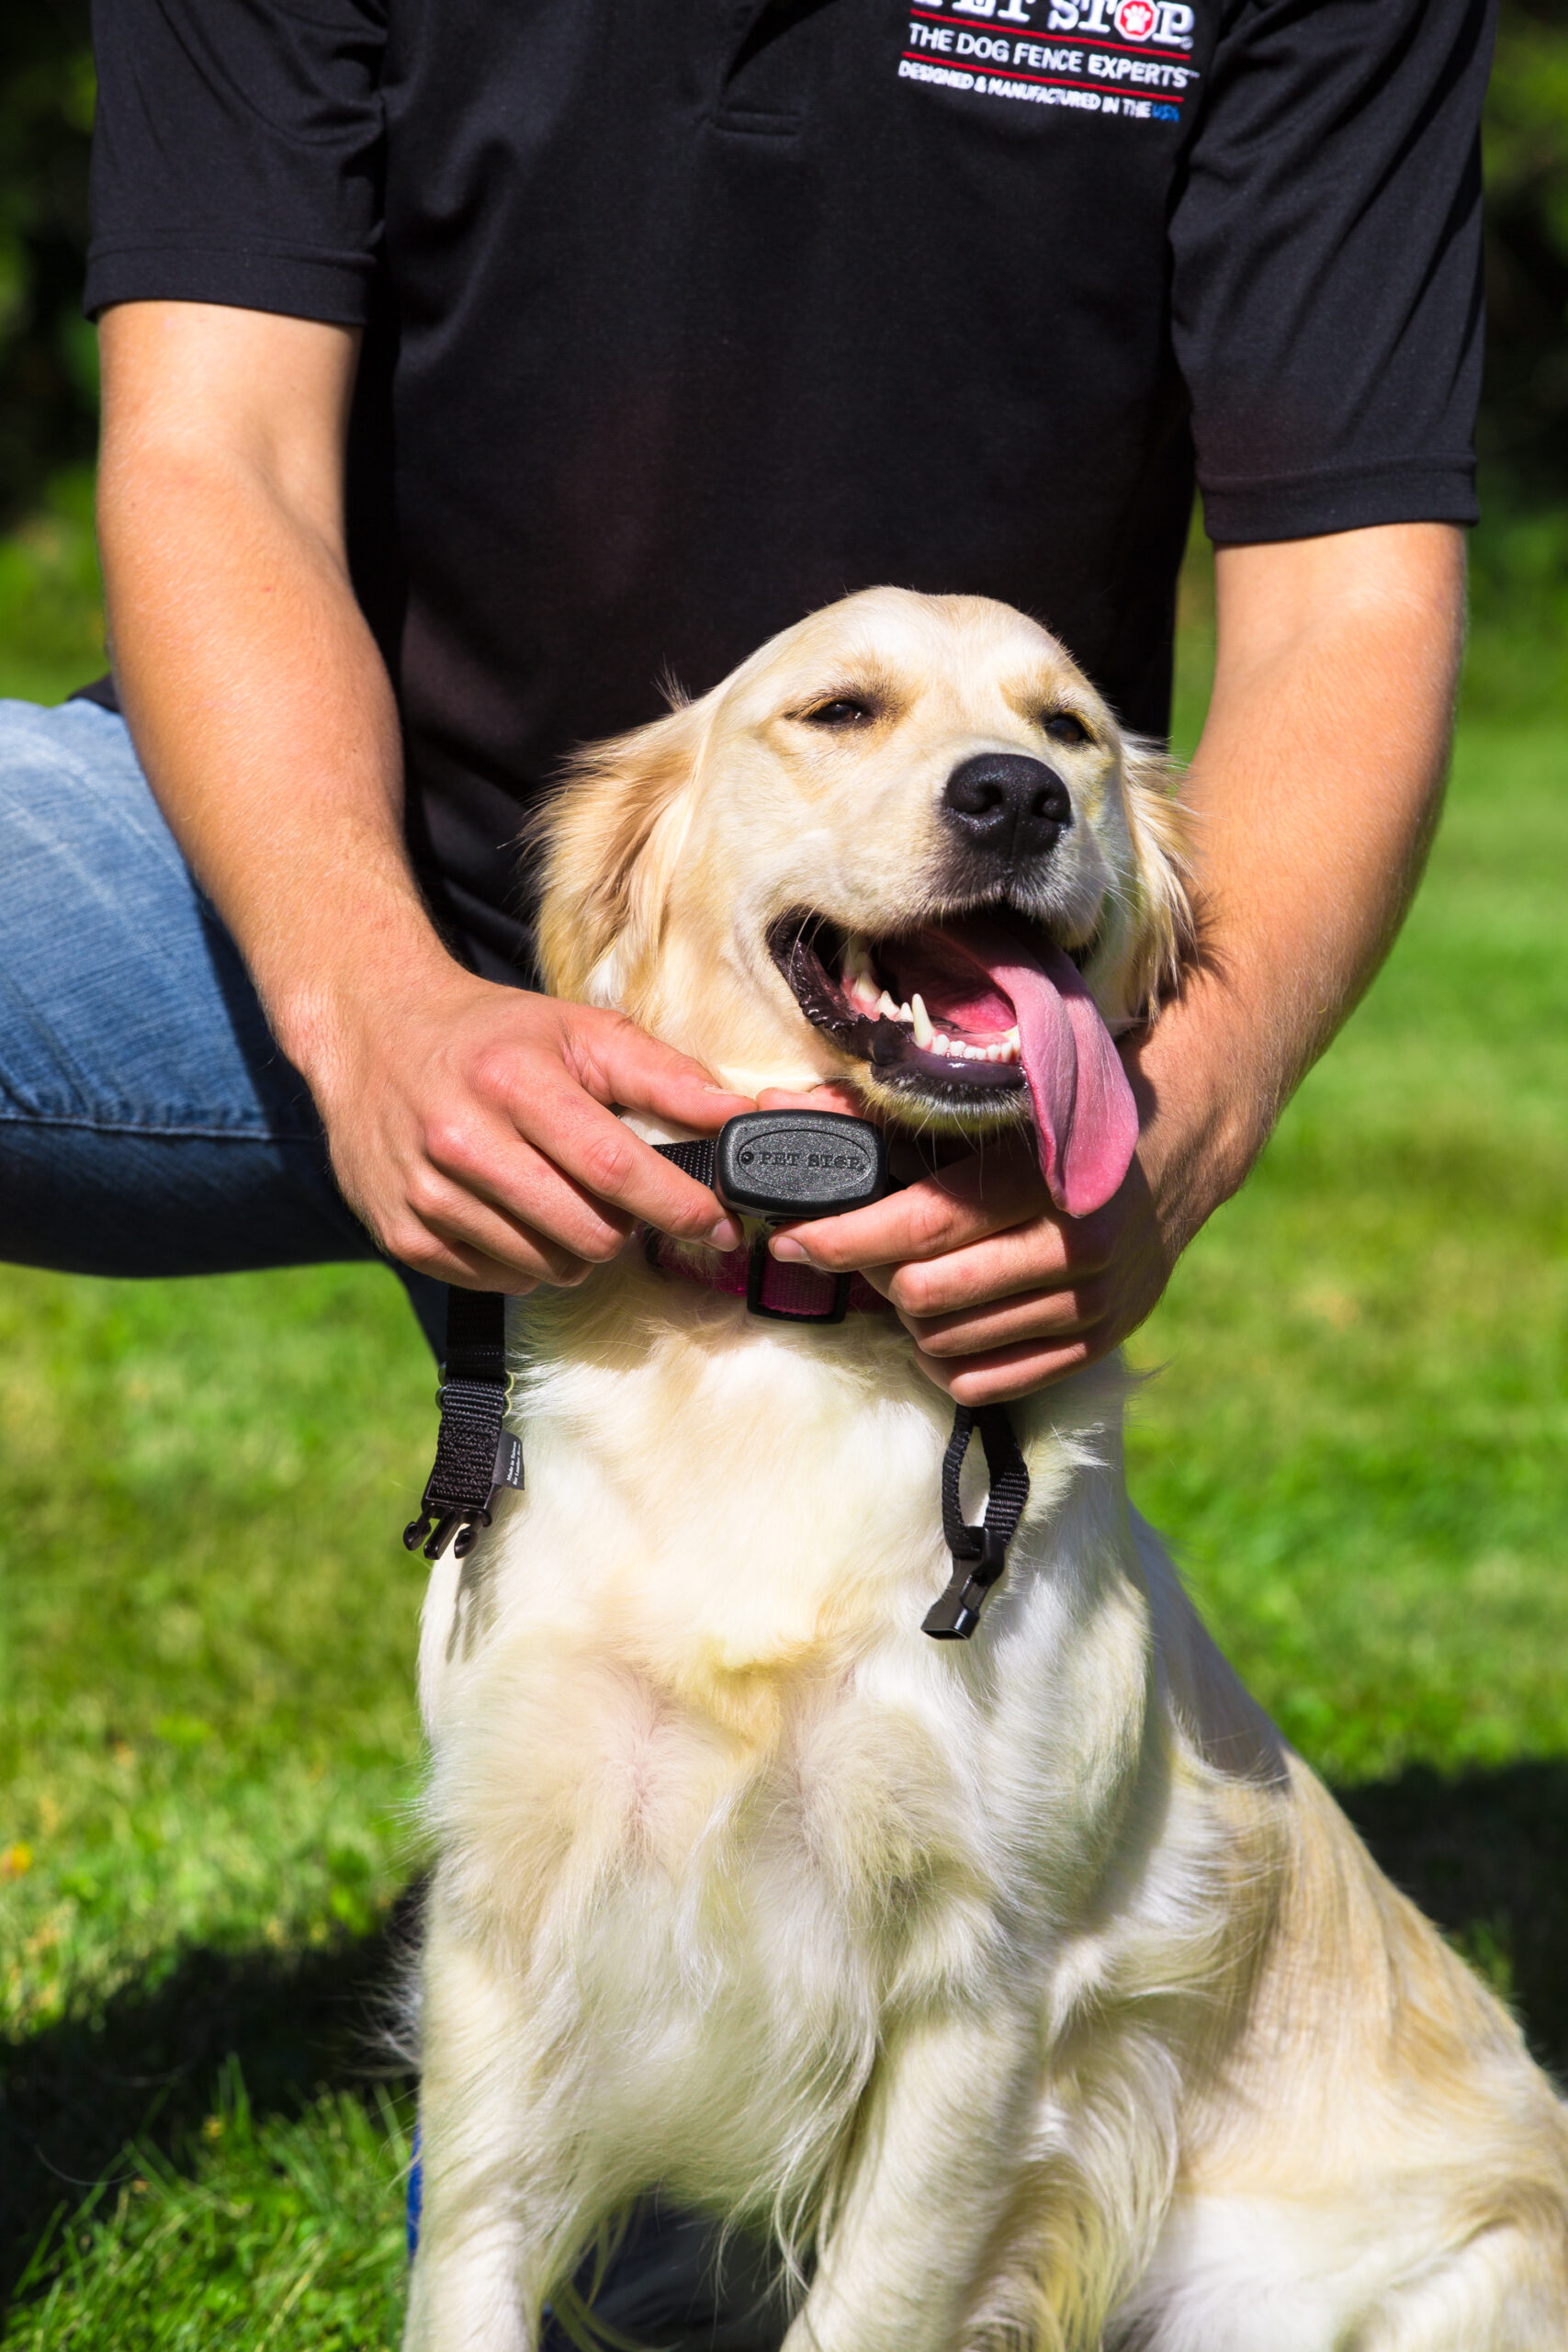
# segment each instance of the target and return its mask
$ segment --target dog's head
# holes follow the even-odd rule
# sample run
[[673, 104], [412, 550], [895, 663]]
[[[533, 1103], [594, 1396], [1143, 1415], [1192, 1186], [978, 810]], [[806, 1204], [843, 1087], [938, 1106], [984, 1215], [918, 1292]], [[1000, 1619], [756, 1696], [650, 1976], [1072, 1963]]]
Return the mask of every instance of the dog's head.
[[1104, 702], [1053, 637], [1014, 610], [985, 599], [871, 590], [822, 611], [773, 639], [704, 698], [584, 755], [541, 822], [545, 859], [538, 938], [546, 981], [555, 993], [620, 1009], [742, 1091], [849, 1080], [873, 1116], [898, 1125], [984, 1130], [1038, 1115], [1052, 1053], [1070, 1054], [1089, 998], [1112, 1031], [1143, 1019], [1177, 970], [1187, 924], [1170, 779], [1163, 758], [1123, 735]]

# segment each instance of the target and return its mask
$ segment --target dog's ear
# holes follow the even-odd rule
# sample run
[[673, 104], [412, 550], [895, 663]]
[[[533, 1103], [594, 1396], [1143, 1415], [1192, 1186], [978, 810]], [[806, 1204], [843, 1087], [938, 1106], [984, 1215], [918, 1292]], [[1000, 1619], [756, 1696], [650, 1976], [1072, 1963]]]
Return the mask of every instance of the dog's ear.
[[1127, 818], [1134, 856], [1136, 903], [1133, 910], [1131, 955], [1121, 991], [1126, 1014], [1134, 1019], [1146, 1018], [1176, 989], [1192, 954], [1195, 937], [1193, 912], [1187, 885], [1186, 816], [1178, 796], [1181, 772], [1162, 746], [1128, 735], [1122, 741], [1122, 766]]
[[536, 939], [542, 976], [550, 993], [577, 1001], [619, 1006], [660, 936], [668, 880], [686, 831], [690, 786], [700, 764], [709, 718], [706, 701], [679, 706], [663, 718], [584, 751], [573, 763], [558, 792], [533, 822], [525, 838], [543, 867]]

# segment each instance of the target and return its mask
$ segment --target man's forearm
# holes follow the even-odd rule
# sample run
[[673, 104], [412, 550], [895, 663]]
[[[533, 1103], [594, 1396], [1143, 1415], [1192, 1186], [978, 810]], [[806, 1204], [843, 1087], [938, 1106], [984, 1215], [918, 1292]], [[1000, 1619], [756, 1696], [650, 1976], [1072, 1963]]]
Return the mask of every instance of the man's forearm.
[[280, 337], [302, 374], [300, 409], [321, 421], [314, 437], [298, 446], [243, 424], [220, 439], [206, 423], [199, 374], [208, 345], [192, 347], [181, 306], [149, 306], [150, 316], [105, 320], [108, 370], [98, 510], [118, 690], [152, 787], [192, 866], [236, 937], [285, 1049], [308, 1064], [325, 990], [415, 974], [446, 960], [425, 915], [402, 843], [400, 741], [389, 681], [349, 582], [343, 546], [335, 419], [352, 383], [352, 344], [342, 332], [234, 313], [223, 322], [238, 356], [259, 327], [275, 359]]
[[1202, 950], [1198, 968], [1135, 1054], [1135, 1066], [1152, 1098], [1145, 1144], [1171, 1244], [1178, 1249], [1247, 1172], [1295, 1085], [1355, 1003], [1382, 960], [1417, 881], [1440, 803], [1463, 628], [1463, 550], [1457, 529], [1427, 525], [1393, 526], [1297, 544], [1221, 550], [1217, 563], [1219, 652], [1212, 707], [1183, 795], [1191, 810]]

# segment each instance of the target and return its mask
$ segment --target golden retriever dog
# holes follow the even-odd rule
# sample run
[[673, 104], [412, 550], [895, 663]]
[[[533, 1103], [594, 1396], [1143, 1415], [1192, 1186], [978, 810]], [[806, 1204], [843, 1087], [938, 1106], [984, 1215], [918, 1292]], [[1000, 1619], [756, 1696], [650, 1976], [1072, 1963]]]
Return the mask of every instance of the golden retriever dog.
[[[1568, 2129], [1506, 2014], [1390, 1883], [1218, 1655], [1123, 1484], [1122, 1369], [1103, 1363], [1009, 1408], [1031, 1476], [1029, 1504], [973, 1640], [929, 1640], [921, 1618], [949, 1580], [938, 1480], [953, 1414], [891, 1313], [857, 1310], [830, 1327], [761, 1319], [701, 1275], [703, 1254], [630, 1248], [576, 1288], [530, 1300], [515, 1374], [528, 1472], [467, 1559], [436, 1566], [420, 1659], [436, 1852], [423, 1953], [423, 2228], [411, 2288], [408, 2352], [533, 2352], [545, 2303], [649, 2189], [775, 2244], [797, 2282], [788, 2352], [1561, 2352], [1568, 2343]], [[1111, 1033], [1142, 1020], [1177, 973], [1186, 918], [1172, 782], [1046, 632], [998, 604], [884, 590], [859, 594], [784, 633], [705, 697], [585, 758], [547, 819], [541, 940], [551, 989], [624, 1012], [741, 1091], [850, 1082], [878, 1124], [976, 1137], [1032, 1120], [1052, 1192], [1069, 1209], [1114, 1186], [1133, 1141]], [[985, 1492], [977, 1446], [965, 1468], [968, 1518]]]

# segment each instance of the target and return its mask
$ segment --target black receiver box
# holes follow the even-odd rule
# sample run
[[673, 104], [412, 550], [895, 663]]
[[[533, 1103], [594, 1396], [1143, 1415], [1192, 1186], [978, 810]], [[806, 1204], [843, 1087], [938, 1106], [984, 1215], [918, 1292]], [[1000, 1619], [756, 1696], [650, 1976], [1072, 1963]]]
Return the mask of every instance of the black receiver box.
[[782, 1219], [810, 1218], [840, 1213], [877, 1200], [888, 1190], [886, 1153], [883, 1135], [867, 1122], [840, 1113], [777, 1111], [743, 1114], [726, 1123], [716, 1142], [714, 1187], [729, 1207]]

